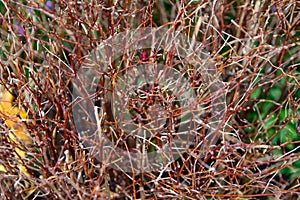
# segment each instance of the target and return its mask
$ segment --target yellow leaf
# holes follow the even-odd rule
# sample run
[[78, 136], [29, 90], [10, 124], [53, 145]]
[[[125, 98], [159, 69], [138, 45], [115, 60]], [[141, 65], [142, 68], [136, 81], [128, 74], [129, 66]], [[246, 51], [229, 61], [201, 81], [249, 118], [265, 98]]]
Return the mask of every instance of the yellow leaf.
[[[21, 158], [25, 158], [26, 156], [25, 149], [22, 145], [22, 144], [27, 145], [31, 145], [32, 141], [29, 135], [25, 125], [23, 124], [22, 119], [26, 121], [27, 114], [26, 112], [16, 107], [13, 107], [12, 102], [14, 98], [10, 91], [5, 91], [1, 99], [0, 100], [0, 116], [4, 121], [5, 125], [7, 126], [10, 131], [8, 135], [8, 140], [18, 145], [15, 149], [16, 154]], [[30, 176], [26, 169], [22, 164], [22, 160], [19, 160], [19, 163], [18, 167], [20, 171], [24, 173], [25, 175]], [[6, 171], [5, 167], [0, 165], [0, 171]]]
[[5, 165], [0, 164], [0, 172], [5, 172], [6, 174], [7, 171], [5, 167], [3, 166]]

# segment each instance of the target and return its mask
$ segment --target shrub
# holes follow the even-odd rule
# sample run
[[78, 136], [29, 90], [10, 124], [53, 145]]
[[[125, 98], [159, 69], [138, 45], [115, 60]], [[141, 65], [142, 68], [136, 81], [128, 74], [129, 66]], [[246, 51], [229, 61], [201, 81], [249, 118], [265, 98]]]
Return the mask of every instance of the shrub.
[[[300, 123], [299, 100], [300, 96], [299, 83], [299, 51], [299, 2], [294, 0], [248, 1], [177, 1], [169, 0], [147, 1], [140, 0], [112, 1], [83, 0], [75, 1], [5, 1], [0, 2], [1, 38], [0, 53], [1, 63], [1, 95], [10, 90], [14, 95], [13, 110], [27, 111], [26, 119], [19, 117], [14, 126], [23, 128], [31, 139], [31, 143], [9, 139], [14, 130], [5, 123], [1, 124], [1, 156], [0, 193], [2, 199], [94, 199], [151, 199], [168, 198], [172, 199], [231, 198], [299, 198], [299, 139]], [[99, 157], [100, 142], [94, 138], [85, 137], [83, 131], [93, 127], [126, 153], [146, 151], [155, 153], [164, 144], [171, 144], [180, 124], [194, 134], [192, 142], [176, 158], [164, 164], [164, 168], [155, 171], [147, 170], [137, 172], [133, 166], [128, 165], [129, 172], [116, 168], [117, 163], [103, 162]], [[187, 82], [178, 82], [170, 76], [164, 79], [174, 83], [188, 84], [194, 96], [188, 96], [192, 103], [182, 104], [179, 96], [188, 90], [179, 86], [173, 87], [162, 82], [148, 85], [134, 75], [139, 66], [148, 66], [146, 75], [151, 74], [150, 66], [165, 65], [161, 70], [171, 69], [180, 74], [177, 78]], [[134, 33], [145, 28], [158, 29], [163, 28], [169, 33], [178, 33], [178, 35], [158, 35], [164, 39], [149, 43], [162, 48], [139, 48], [139, 42], [147, 44], [149, 38], [137, 37], [126, 47], [127, 40], [114, 40], [127, 31]], [[88, 77], [95, 77], [98, 81], [88, 80], [96, 89], [87, 98], [75, 97], [73, 92], [78, 90], [81, 95], [86, 91], [75, 80], [89, 64], [99, 66], [99, 70], [91, 72]], [[140, 135], [135, 135], [131, 127], [148, 126], [154, 118], [163, 126], [158, 132], [168, 134], [164, 138], [148, 132], [147, 141]], [[115, 46], [107, 45], [101, 61], [96, 59], [98, 49], [105, 41]], [[3, 122], [9, 117], [14, 120], [19, 114], [7, 114], [6, 109], [1, 108], [0, 113]], [[117, 118], [116, 112], [127, 112], [130, 121], [128, 125], [125, 116]], [[120, 56], [109, 64], [104, 56], [113, 57], [117, 51]], [[178, 37], [177, 48], [172, 48], [172, 38]], [[114, 98], [130, 108], [122, 110], [121, 104], [115, 104]], [[211, 136], [207, 135], [213, 123], [217, 124]], [[166, 115], [159, 116], [160, 108], [168, 110]], [[26, 151], [26, 155], [18, 155], [17, 148]], [[133, 132], [123, 130], [120, 123]], [[150, 112], [153, 105], [160, 105], [154, 108], [154, 114]], [[224, 101], [217, 100], [226, 93]], [[195, 121], [199, 123], [193, 126], [187, 124]], [[80, 102], [91, 100], [81, 107]], [[116, 87], [120, 93], [112, 93]], [[221, 84], [214, 86], [215, 81]]]

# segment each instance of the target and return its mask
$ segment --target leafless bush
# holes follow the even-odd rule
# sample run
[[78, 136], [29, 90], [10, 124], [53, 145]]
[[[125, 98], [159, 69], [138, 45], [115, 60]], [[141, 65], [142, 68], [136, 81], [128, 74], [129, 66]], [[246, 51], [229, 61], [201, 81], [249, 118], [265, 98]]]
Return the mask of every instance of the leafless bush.
[[[0, 4], [1, 39], [0, 44], [1, 71], [0, 75], [2, 94], [9, 89], [16, 95], [12, 105], [27, 112], [27, 118], [14, 122], [30, 136], [32, 144], [27, 146], [21, 140], [17, 142], [9, 139], [10, 128], [4, 123], [8, 115], [2, 110], [0, 164], [7, 169], [0, 174], [0, 195], [4, 199], [148, 199], [257, 198], [299, 198], [299, 176], [300, 172], [299, 153], [299, 102], [300, 94], [299, 55], [300, 21], [299, 2], [295, 0], [219, 1], [178, 1], [168, 0], [146, 1], [141, 0], [111, 1], [84, 0], [74, 1], [14, 1], [2, 0]], [[126, 119], [113, 116], [118, 108], [110, 107], [114, 88], [129, 88], [139, 85], [130, 94], [118, 92], [120, 99], [128, 99], [130, 123], [137, 126], [151, 123], [150, 107], [158, 103], [170, 113], [157, 120], [163, 120], [164, 132], [176, 134], [178, 124], [187, 122], [182, 116], [182, 110], [192, 110], [189, 104], [183, 108], [176, 104], [178, 98], [173, 89], [162, 91], [163, 87], [158, 84], [140, 86], [129, 74], [126, 81], [118, 78], [141, 65], [158, 65], [170, 67], [178, 71], [191, 87], [195, 96], [195, 108], [209, 111], [199, 114], [202, 123], [193, 126], [193, 143], [174, 161], [165, 163], [163, 170], [138, 172], [132, 167], [129, 171], [117, 170], [114, 163], [105, 163], [96, 152], [102, 146], [97, 140], [83, 137], [82, 131], [79, 125], [94, 127], [127, 153], [141, 150], [136, 136], [128, 136], [116, 121], [125, 123]], [[123, 51], [118, 58], [104, 67], [106, 60], [93, 63], [101, 66], [95, 75], [99, 79], [94, 92], [90, 98], [98, 110], [90, 114], [98, 116], [91, 119], [86, 118], [87, 107], [82, 106], [77, 114], [73, 112], [81, 99], [74, 97], [74, 91], [83, 89], [73, 83], [80, 71], [90, 63], [86, 61], [98, 46], [127, 31], [161, 27], [172, 33], [177, 32], [185, 38], [181, 50], [169, 48], [167, 42], [158, 49], [153, 48], [139, 49], [133, 42], [129, 46], [115, 43], [112, 48]], [[158, 150], [166, 140], [150, 134], [146, 151]], [[213, 137], [206, 137], [208, 125], [213, 119], [220, 125], [213, 131]], [[215, 79], [223, 83], [215, 90], [206, 90]], [[201, 70], [208, 63], [213, 63], [215, 70]], [[25, 157], [18, 156], [17, 147], [27, 152]], [[211, 109], [219, 103], [227, 106], [218, 110]], [[224, 102], [216, 100], [225, 92]], [[199, 52], [205, 52], [206, 58], [201, 57]], [[180, 94], [184, 92], [183, 88], [177, 87]], [[21, 171], [19, 165], [25, 166], [26, 170]], [[173, 138], [168, 135], [170, 144]], [[138, 38], [139, 43], [144, 38]]]

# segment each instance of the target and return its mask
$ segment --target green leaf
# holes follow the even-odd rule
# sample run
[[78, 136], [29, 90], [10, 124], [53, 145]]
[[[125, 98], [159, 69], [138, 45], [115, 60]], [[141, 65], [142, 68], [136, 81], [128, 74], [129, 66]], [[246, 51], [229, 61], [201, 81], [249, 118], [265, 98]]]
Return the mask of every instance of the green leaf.
[[273, 102], [265, 101], [267, 102], [263, 102], [260, 104], [261, 110], [261, 118], [264, 119], [268, 116], [269, 112], [269, 110], [273, 107], [274, 103]]
[[[293, 126], [293, 123], [289, 123], [280, 131], [277, 136], [273, 138], [272, 143], [275, 144], [279, 142], [279, 144], [282, 144], [286, 142], [290, 142], [295, 141], [299, 139], [299, 135], [298, 137], [294, 124]], [[292, 145], [287, 146], [288, 149], [292, 149], [295, 147]]]
[[270, 128], [269, 130], [268, 128], [267, 135], [268, 133], [268, 138], [271, 138], [275, 132], [275, 128]]
[[258, 113], [254, 111], [251, 112], [250, 111], [247, 115], [247, 118], [249, 122], [253, 122], [257, 120], [258, 118]]
[[253, 126], [249, 126], [245, 128], [244, 131], [248, 133], [249, 133], [253, 132], [254, 128]]
[[297, 100], [300, 99], [300, 89], [299, 89], [295, 92], [294, 96], [296, 101]]
[[289, 123], [289, 125], [288, 123], [284, 129], [286, 130], [286, 133], [291, 140], [289, 141], [294, 141], [298, 139], [298, 135], [294, 124], [293, 123]]
[[288, 115], [288, 110], [284, 110], [286, 109], [282, 110], [281, 109], [279, 116], [280, 121], [283, 121]]
[[263, 128], [266, 130], [270, 128], [275, 124], [277, 120], [277, 117], [274, 113], [268, 120], [267, 119], [263, 125]]
[[253, 45], [255, 47], [257, 47], [259, 45], [259, 41], [255, 41]]
[[285, 147], [289, 150], [293, 150], [295, 148], [295, 144], [289, 144]]
[[293, 163], [293, 166], [297, 168], [300, 168], [300, 159], [299, 159]]
[[272, 152], [273, 155], [282, 155], [282, 150], [280, 149], [274, 149]]
[[291, 171], [289, 167], [286, 167], [280, 170], [281, 175], [282, 174], [285, 175], [289, 175]]
[[270, 90], [270, 94], [269, 92], [270, 96], [269, 94], [270, 99], [275, 100], [275, 101], [279, 100], [280, 97], [282, 93], [282, 90], [280, 88], [276, 87], [272, 87]]
[[251, 99], [255, 99], [259, 97], [261, 93], [261, 88], [257, 88], [251, 93], [250, 98]]

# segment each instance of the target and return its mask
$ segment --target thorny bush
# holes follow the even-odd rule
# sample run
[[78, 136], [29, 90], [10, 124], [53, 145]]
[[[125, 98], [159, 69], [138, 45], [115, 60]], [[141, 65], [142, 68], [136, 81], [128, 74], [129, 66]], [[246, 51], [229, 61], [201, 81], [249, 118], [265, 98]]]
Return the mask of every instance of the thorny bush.
[[[0, 5], [0, 58], [1, 62], [0, 75], [2, 96], [9, 90], [13, 95], [12, 104], [5, 104], [26, 112], [26, 118], [9, 114], [10, 110], [1, 108], [1, 154], [0, 194], [2, 199], [159, 199], [245, 198], [249, 199], [258, 197], [271, 198], [299, 198], [299, 188], [300, 167], [299, 152], [300, 113], [299, 109], [300, 53], [300, 2], [295, 0], [240, 0], [193, 0], [159, 0], [155, 1], [133, 0], [119, 1], [81, 0], [75, 1], [55, 0], [17, 1], [1, 0]], [[125, 31], [145, 27], [164, 27], [170, 30], [176, 30], [200, 44], [217, 67], [214, 76], [224, 82], [224, 87], [219, 89], [226, 92], [226, 107], [222, 125], [218, 130], [220, 137], [214, 145], [210, 145], [203, 157], [194, 146], [165, 168], [158, 172], [146, 172], [141, 174], [129, 173], [111, 168], [109, 164], [100, 163], [83, 142], [75, 127], [72, 112], [77, 100], [72, 98], [72, 81], [88, 54], [103, 41]], [[166, 63], [170, 57], [173, 62], [181, 60], [163, 51], [156, 54], [147, 50], [130, 56], [125, 53], [122, 61], [113, 63], [113, 67], [120, 66], [126, 70], [126, 61], [135, 62], [157, 62]], [[136, 102], [131, 102], [131, 118], [138, 120], [138, 115], [145, 121], [147, 117], [144, 108], [152, 105], [155, 100], [139, 98]], [[201, 90], [201, 75], [187, 71], [182, 73], [197, 90]], [[18, 135], [20, 128], [31, 140], [30, 145], [20, 139], [12, 140], [11, 134]], [[107, 115], [100, 125], [111, 131], [114, 121]], [[105, 90], [100, 84], [94, 96], [102, 96]], [[111, 132], [106, 132], [111, 140], [123, 138]], [[12, 128], [7, 125], [8, 115], [15, 120]], [[107, 75], [113, 82], [115, 73], [113, 69]], [[126, 140], [123, 146], [130, 145], [130, 141]], [[199, 129], [199, 135], [206, 131]], [[160, 140], [156, 139], [155, 144], [159, 144]], [[170, 102], [176, 108], [176, 102]], [[141, 96], [138, 92], [132, 95]]]

